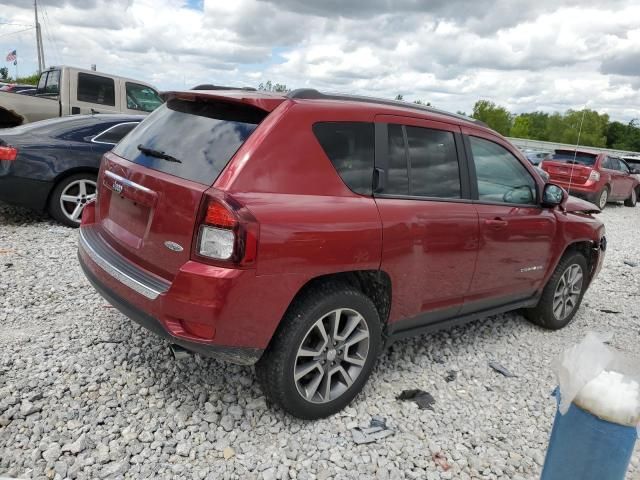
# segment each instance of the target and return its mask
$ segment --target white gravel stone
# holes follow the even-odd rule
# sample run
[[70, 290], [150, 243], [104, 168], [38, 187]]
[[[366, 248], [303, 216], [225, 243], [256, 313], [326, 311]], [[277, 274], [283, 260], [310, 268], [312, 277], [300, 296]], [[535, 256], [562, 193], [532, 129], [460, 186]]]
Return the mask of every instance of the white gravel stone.
[[[0, 204], [0, 475], [27, 478], [117, 478], [296, 479], [300, 480], [377, 478], [382, 479], [538, 479], [556, 407], [550, 394], [556, 384], [549, 363], [559, 352], [580, 340], [588, 329], [614, 332], [613, 346], [634, 355], [640, 330], [640, 268], [624, 264], [624, 260], [640, 264], [640, 209], [611, 205], [599, 216], [606, 223], [609, 247], [604, 268], [591, 287], [574, 322], [562, 331], [548, 332], [531, 325], [515, 312], [449, 330], [397, 343], [384, 353], [364, 390], [351, 406], [333, 417], [313, 422], [300, 421], [268, 407], [250, 369], [195, 356], [178, 363], [170, 358], [167, 343], [123, 316], [93, 290], [79, 268], [76, 255], [77, 232], [25, 211]], [[382, 415], [396, 434], [374, 444], [354, 445], [350, 428], [369, 425], [372, 415]], [[413, 403], [395, 401], [401, 390], [417, 388], [430, 392], [436, 400], [433, 411], [418, 409]], [[486, 366], [493, 359], [519, 376], [505, 378]], [[635, 449], [628, 478], [640, 476], [640, 452]], [[433, 461], [432, 455], [441, 452], [451, 468], [446, 472]]]

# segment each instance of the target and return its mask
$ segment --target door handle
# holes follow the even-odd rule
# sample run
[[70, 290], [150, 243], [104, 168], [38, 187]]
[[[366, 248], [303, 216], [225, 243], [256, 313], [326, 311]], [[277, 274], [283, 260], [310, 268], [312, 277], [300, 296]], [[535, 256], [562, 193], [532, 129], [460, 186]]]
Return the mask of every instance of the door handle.
[[487, 227], [493, 230], [500, 230], [506, 228], [509, 222], [500, 218], [496, 218], [494, 219], [486, 219], [484, 222]]

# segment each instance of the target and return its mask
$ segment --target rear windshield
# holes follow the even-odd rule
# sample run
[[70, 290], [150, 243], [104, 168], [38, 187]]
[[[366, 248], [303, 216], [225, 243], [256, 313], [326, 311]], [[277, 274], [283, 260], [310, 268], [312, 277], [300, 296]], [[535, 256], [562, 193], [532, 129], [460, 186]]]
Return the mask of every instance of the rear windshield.
[[[185, 179], [207, 185], [212, 184], [236, 152], [268, 113], [248, 106], [240, 106], [226, 103], [198, 102], [172, 99], [157, 109], [151, 114], [113, 149], [114, 153], [133, 162], [149, 168]], [[165, 158], [158, 158], [160, 151]]]
[[597, 157], [596, 155], [578, 152], [577, 153], [571, 152], [554, 152], [544, 159], [547, 160], [551, 160], [560, 162], [580, 164], [588, 166], [593, 166]]

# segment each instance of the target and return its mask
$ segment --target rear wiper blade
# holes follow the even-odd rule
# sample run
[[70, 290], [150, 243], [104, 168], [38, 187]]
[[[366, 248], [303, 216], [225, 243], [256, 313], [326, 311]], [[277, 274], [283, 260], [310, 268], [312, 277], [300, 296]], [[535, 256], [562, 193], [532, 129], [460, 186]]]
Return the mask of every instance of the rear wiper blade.
[[162, 159], [171, 162], [178, 163], [182, 163], [182, 161], [176, 158], [161, 151], [146, 147], [140, 143], [137, 147], [137, 149], [146, 155]]

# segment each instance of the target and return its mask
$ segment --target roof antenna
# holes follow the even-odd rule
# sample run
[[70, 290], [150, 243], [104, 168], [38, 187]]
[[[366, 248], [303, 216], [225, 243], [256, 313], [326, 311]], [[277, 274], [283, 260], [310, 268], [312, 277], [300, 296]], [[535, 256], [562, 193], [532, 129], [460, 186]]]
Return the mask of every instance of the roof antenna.
[[571, 187], [574, 168], [576, 161], [577, 152], [580, 142], [580, 138], [587, 107], [589, 103], [589, 101], [583, 106], [582, 116], [580, 124], [579, 129], [576, 146], [574, 151], [574, 155], [573, 160], [571, 164], [570, 177], [569, 182], [568, 193], [570, 194]]

